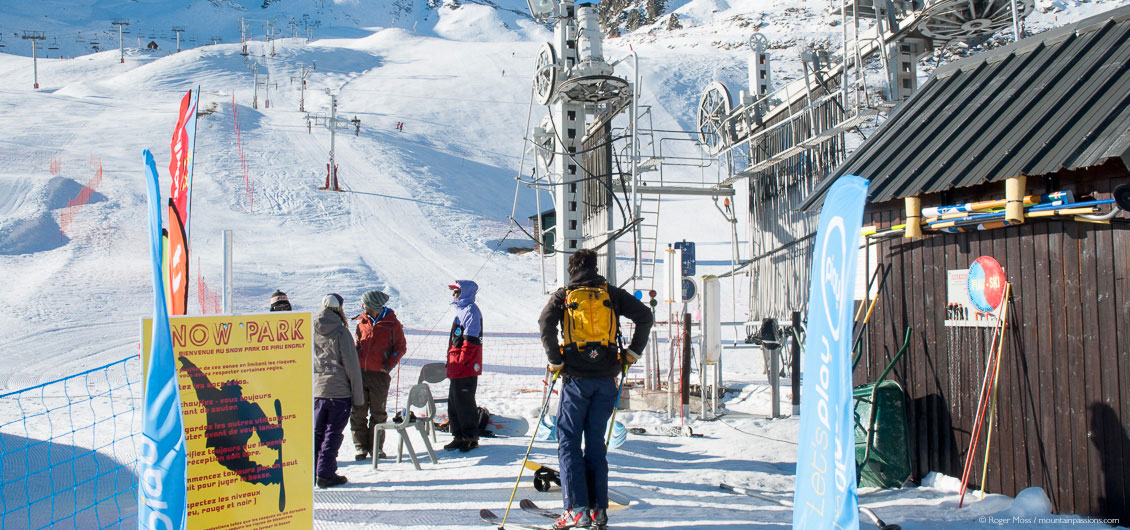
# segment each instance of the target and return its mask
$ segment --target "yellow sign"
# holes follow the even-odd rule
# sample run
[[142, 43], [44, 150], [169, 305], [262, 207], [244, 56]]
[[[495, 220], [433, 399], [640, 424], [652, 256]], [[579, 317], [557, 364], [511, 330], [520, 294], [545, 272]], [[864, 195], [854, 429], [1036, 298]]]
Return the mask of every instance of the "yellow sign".
[[[310, 529], [313, 524], [313, 431], [311, 359], [312, 339], [311, 313], [278, 312], [258, 315], [189, 316], [171, 317], [170, 322], [186, 436], [188, 528], [204, 530], [252, 530], [270, 528]], [[148, 356], [152, 319], [142, 320], [142, 356]]]

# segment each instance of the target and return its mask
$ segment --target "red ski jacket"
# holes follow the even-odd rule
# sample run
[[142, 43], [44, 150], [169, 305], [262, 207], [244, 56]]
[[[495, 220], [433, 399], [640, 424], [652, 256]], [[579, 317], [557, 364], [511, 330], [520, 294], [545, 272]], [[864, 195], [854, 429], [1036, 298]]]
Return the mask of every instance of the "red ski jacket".
[[460, 287], [460, 295], [452, 303], [456, 309], [456, 314], [449, 337], [449, 346], [447, 352], [447, 375], [450, 380], [482, 375], [482, 318], [481, 313], [475, 301], [477, 286], [473, 281], [461, 280], [457, 282]]
[[398, 363], [406, 351], [406, 341], [402, 326], [392, 309], [385, 308], [376, 319], [363, 313], [353, 318], [360, 321], [356, 327], [355, 334], [361, 369], [367, 371], [391, 371]]

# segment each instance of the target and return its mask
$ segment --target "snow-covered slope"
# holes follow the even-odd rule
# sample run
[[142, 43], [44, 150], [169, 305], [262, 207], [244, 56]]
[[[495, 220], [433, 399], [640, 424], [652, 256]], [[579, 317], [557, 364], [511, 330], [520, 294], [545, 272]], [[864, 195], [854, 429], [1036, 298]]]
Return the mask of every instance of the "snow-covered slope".
[[[46, 0], [34, 2], [5, 1], [0, 8], [4, 15], [0, 22], [1, 43], [8, 46], [5, 52], [28, 56], [32, 54], [30, 41], [21, 39], [25, 32], [39, 32], [45, 39], [37, 42], [39, 57], [72, 57], [100, 50], [118, 50], [119, 34], [115, 21], [128, 23], [121, 36], [126, 48], [141, 48], [152, 42], [159, 48], [155, 54], [164, 55], [177, 50], [178, 27], [181, 50], [217, 43], [239, 43], [243, 34], [254, 40], [263, 41], [268, 37], [359, 38], [369, 34], [371, 28], [401, 28], [425, 35], [443, 35], [449, 39], [460, 32], [474, 40], [492, 38], [504, 31], [520, 32], [533, 24], [524, 1], [506, 0], [468, 3], [464, 5], [433, 0], [321, 0], [310, 2], [287, 0], [201, 0], [190, 2], [170, 2], [158, 0]], [[461, 9], [469, 11], [453, 18], [444, 14]]]
[[[221, 232], [234, 230], [235, 312], [262, 312], [272, 291], [282, 288], [299, 310], [313, 310], [326, 292], [340, 292], [353, 310], [365, 290], [379, 288], [393, 295], [390, 304], [410, 328], [445, 329], [451, 316], [446, 285], [457, 279], [475, 278], [488, 331], [532, 331], [544, 298], [538, 257], [505, 251], [525, 237], [507, 218], [523, 221], [537, 209], [533, 192], [513, 180], [531, 169], [523, 138], [546, 111], [530, 102], [530, 78], [535, 50], [552, 33], [525, 17], [525, 3], [512, 1], [454, 4], [418, 1], [277, 1], [215, 0], [188, 3], [104, 0], [1, 2], [0, 80], [0, 214], [0, 393], [122, 358], [136, 351], [139, 319], [152, 314], [141, 150], [152, 149], [164, 174], [177, 103], [186, 90], [201, 87], [191, 221], [190, 310], [198, 314], [196, 277], [218, 290], [221, 274]], [[614, 485], [630, 488], [645, 504], [618, 517], [639, 526], [781, 527], [789, 522], [788, 510], [717, 491], [716, 481], [740, 482], [782, 499], [791, 498], [796, 426], [792, 419], [770, 422], [736, 415], [725, 421], [697, 426], [708, 439], [634, 439], [615, 463]], [[745, 42], [755, 29], [769, 36], [778, 81], [797, 77], [799, 49], [808, 42], [835, 42], [839, 30], [824, 1], [695, 0], [670, 4], [684, 28], [667, 31], [662, 20], [604, 44], [610, 60], [638, 52], [642, 96], [654, 128], [692, 130], [699, 93], [710, 81], [722, 79], [735, 92], [747, 82]], [[407, 467], [346, 467], [354, 489], [319, 494], [319, 518], [336, 527], [472, 527], [459, 517], [508, 494], [520, 440], [502, 440], [473, 458], [447, 459], [435, 470], [419, 474]], [[701, 261], [729, 259], [730, 229], [709, 199], [677, 198], [664, 202], [659, 241], [696, 240]], [[892, 515], [917, 519], [919, 528], [939, 528], [929, 521], [956, 521], [948, 529], [1009, 507], [999, 495], [974, 511], [950, 514], [954, 496], [943, 480], [911, 493], [880, 493], [872, 497]], [[758, 354], [736, 349], [726, 353], [726, 382], [742, 390], [728, 397], [735, 412], [764, 415], [769, 405]], [[360, 130], [339, 130], [334, 144], [345, 193], [320, 192], [329, 158], [330, 132], [317, 126], [308, 129], [298, 98], [310, 114], [330, 114], [328, 90], [338, 96], [338, 115], [360, 120]], [[1045, 28], [1124, 4], [1127, 0], [1081, 3], [1041, 2], [1028, 27]], [[530, 402], [487, 388], [484, 403], [505, 414], [530, 416]], [[39, 55], [36, 91], [25, 30], [43, 31], [60, 49]], [[688, 166], [668, 174], [674, 180], [714, 182], [718, 169]], [[110, 20], [131, 19], [125, 63], [120, 63]], [[240, 55], [238, 18], [251, 20], [250, 57]], [[648, 428], [669, 423], [659, 416], [636, 412], [624, 420]], [[185, 26], [186, 51], [171, 55], [173, 25]], [[488, 485], [483, 489], [452, 492], [465, 474]], [[275, 54], [263, 39], [264, 20], [276, 19]], [[89, 183], [95, 192], [80, 206], [66, 207]], [[159, 41], [158, 53], [138, 50], [138, 38]], [[62, 60], [88, 51], [93, 37], [109, 50]], [[303, 94], [296, 77], [314, 63]], [[288, 36], [312, 27], [313, 41]], [[728, 266], [700, 266], [701, 273], [723, 272]], [[726, 321], [746, 318], [739, 304]], [[631, 78], [631, 60], [616, 69]], [[215, 34], [223, 43], [204, 46]]]

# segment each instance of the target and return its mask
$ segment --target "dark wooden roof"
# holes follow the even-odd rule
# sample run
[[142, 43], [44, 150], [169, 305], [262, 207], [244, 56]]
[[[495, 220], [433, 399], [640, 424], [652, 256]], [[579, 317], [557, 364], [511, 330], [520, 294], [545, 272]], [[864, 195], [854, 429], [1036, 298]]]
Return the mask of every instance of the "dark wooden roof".
[[942, 66], [874, 135], [823, 181], [801, 207], [817, 206], [834, 180], [846, 173], [870, 179], [869, 201], [877, 202], [991, 182], [1019, 175], [1040, 175], [1093, 166], [1115, 157], [1130, 169], [1130, 6], [1126, 6]]

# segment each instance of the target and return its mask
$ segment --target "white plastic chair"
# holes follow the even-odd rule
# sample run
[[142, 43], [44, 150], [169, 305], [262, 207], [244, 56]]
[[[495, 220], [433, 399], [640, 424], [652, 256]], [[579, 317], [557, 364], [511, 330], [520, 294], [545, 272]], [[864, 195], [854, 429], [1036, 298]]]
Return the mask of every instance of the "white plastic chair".
[[446, 379], [446, 364], [441, 362], [425, 364], [421, 369], [420, 374], [418, 379], [418, 383], [438, 383]]
[[[426, 364], [422, 367], [418, 379], [418, 383], [439, 383], [446, 379], [446, 363], [439, 362]], [[438, 440], [434, 421], [428, 423], [428, 429], [432, 437], [433, 442]], [[447, 398], [433, 399], [433, 410], [429, 413], [434, 420], [435, 417], [434, 403], [447, 403]]]
[[[397, 454], [397, 463], [402, 461], [403, 449], [406, 444], [412, 462], [417, 470], [421, 469], [418, 459], [407, 432], [408, 427], [415, 427], [420, 433], [433, 464], [439, 463], [427, 433], [428, 426], [433, 423], [435, 412], [435, 405], [429, 388], [426, 384], [418, 383], [410, 388], [406, 405], [406, 411], [411, 412], [413, 408], [422, 408], [423, 415], [416, 415], [413, 420], [412, 414], [405, 414], [400, 423], [390, 420], [376, 425], [374, 430], [395, 430], [399, 435]], [[377, 469], [379, 459], [378, 436], [374, 436], [373, 461], [373, 468]]]

